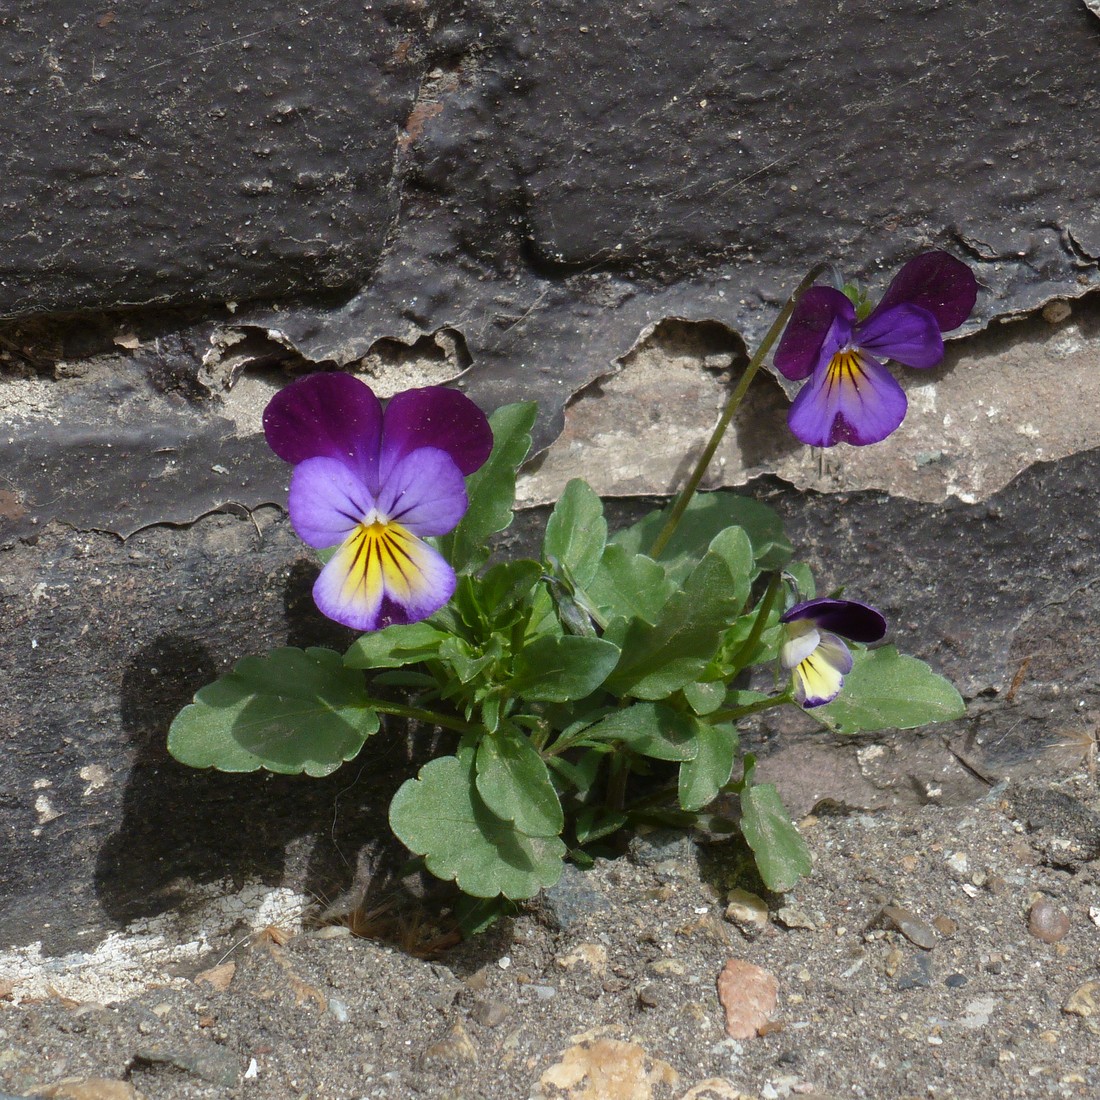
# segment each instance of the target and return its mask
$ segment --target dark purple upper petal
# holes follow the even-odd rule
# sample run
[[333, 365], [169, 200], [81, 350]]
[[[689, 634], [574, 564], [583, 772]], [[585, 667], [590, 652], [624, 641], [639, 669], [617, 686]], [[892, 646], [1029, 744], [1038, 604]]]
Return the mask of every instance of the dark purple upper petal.
[[264, 412], [263, 421], [266, 438], [273, 451], [283, 460], [296, 465], [310, 458], [323, 457], [337, 459], [358, 474], [373, 491], [375, 486], [382, 431], [382, 409], [378, 399], [366, 384], [347, 374], [335, 372], [313, 374], [290, 384], [273, 397]]
[[818, 598], [796, 604], [781, 617], [781, 622], [786, 623], [801, 619], [809, 619], [822, 629], [858, 642], [868, 643], [880, 640], [886, 634], [887, 626], [885, 618], [875, 609], [858, 601], [829, 598]]
[[812, 286], [799, 300], [785, 329], [773, 359], [776, 370], [791, 380], [797, 381], [810, 375], [819, 359], [824, 341], [834, 327], [840, 343], [845, 343], [855, 321], [855, 308], [846, 295], [830, 286]]
[[884, 311], [877, 310], [854, 329], [853, 343], [873, 353], [877, 358], [890, 359], [914, 368], [928, 368], [941, 362], [943, 357], [943, 339], [935, 318], [925, 309], [909, 304], [903, 304]]
[[459, 392], [441, 387], [427, 387], [405, 391], [394, 396], [387, 405], [384, 416], [381, 475], [384, 480], [396, 462], [418, 448], [430, 447], [447, 453], [464, 476], [478, 470], [488, 457], [493, 445], [492, 432], [485, 414], [474, 402]]
[[919, 255], [904, 265], [892, 281], [871, 317], [904, 303], [919, 306], [933, 315], [941, 331], [950, 331], [963, 323], [973, 308], [977, 294], [977, 281], [969, 266], [944, 251], [933, 251]]

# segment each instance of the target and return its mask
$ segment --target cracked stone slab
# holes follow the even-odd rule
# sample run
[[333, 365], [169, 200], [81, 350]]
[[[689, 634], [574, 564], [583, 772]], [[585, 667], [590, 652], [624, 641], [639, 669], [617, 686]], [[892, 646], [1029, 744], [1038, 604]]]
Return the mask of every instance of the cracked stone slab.
[[3, 228], [0, 315], [152, 302], [280, 300], [280, 308], [243, 306], [239, 323], [270, 331], [310, 360], [354, 364], [384, 337], [409, 343], [447, 327], [462, 335], [472, 361], [464, 380], [474, 398], [490, 406], [521, 396], [537, 397], [547, 411], [537, 442], [544, 447], [558, 434], [565, 400], [606, 372], [664, 318], [721, 322], [753, 344], [781, 299], [815, 261], [828, 258], [850, 275], [879, 283], [919, 248], [948, 247], [974, 264], [986, 289], [972, 328], [998, 315], [1030, 311], [1053, 297], [1074, 299], [1098, 283], [1100, 180], [1083, 151], [1092, 147], [1100, 82], [1096, 19], [1079, 0], [1029, 1], [992, 19], [979, 6], [853, 2], [832, 10], [755, 0], [738, 6], [646, 0], [602, 14], [598, 27], [582, 0], [499, 0], [369, 4], [340, 0], [284, 20], [252, 1], [98, 14], [39, 0], [0, 20], [11, 35], [0, 68], [12, 107], [0, 129], [17, 165]]

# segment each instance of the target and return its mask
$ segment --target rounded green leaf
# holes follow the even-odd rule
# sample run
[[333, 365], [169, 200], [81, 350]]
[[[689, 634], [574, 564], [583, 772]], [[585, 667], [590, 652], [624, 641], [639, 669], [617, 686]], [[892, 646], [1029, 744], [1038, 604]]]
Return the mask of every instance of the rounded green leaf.
[[339, 654], [319, 647], [303, 650], [288, 647], [272, 651], [267, 657], [246, 657], [227, 675], [200, 690], [191, 704], [174, 719], [168, 734], [168, 750], [178, 761], [193, 767], [213, 767], [226, 772], [247, 772], [262, 768], [282, 774], [327, 775], [358, 753], [367, 737], [379, 729], [378, 715], [370, 708], [361, 673], [345, 668]]
[[730, 723], [712, 724], [700, 722], [696, 733], [697, 753], [692, 759], [682, 763], [679, 770], [678, 795], [681, 808], [687, 811], [698, 811], [714, 800], [720, 789], [730, 780], [739, 745], [739, 737], [736, 727]]
[[747, 843], [753, 851], [757, 867], [766, 886], [777, 894], [791, 889], [800, 878], [810, 873], [813, 864], [809, 849], [790, 817], [774, 784], [751, 784], [743, 790], [740, 798], [742, 811], [741, 829]]
[[548, 520], [544, 540], [544, 554], [548, 560], [552, 558], [564, 569], [566, 578], [577, 585], [587, 586], [593, 578], [600, 564], [607, 537], [608, 526], [604, 517], [602, 501], [586, 482], [580, 479], [573, 479], [567, 485]]
[[531, 701], [562, 703], [582, 699], [598, 688], [617, 664], [620, 654], [619, 649], [612, 642], [593, 637], [544, 635], [528, 643], [516, 656], [514, 664], [514, 677], [508, 686], [509, 693]]
[[850, 733], [888, 729], [907, 729], [962, 717], [965, 713], [965, 705], [959, 693], [952, 684], [919, 659], [899, 654], [893, 645], [870, 650], [855, 651], [853, 670], [846, 676], [840, 695], [831, 703], [808, 712], [839, 733]]
[[412, 852], [424, 856], [428, 870], [441, 879], [454, 881], [465, 893], [477, 897], [491, 897], [501, 894], [510, 899], [528, 898], [559, 880], [566, 846], [558, 837], [533, 837], [492, 813], [476, 790], [475, 749], [468, 747], [459, 750], [458, 755], [436, 758], [422, 768], [417, 778], [406, 781], [391, 801], [389, 820], [394, 833]]
[[560, 802], [543, 759], [523, 734], [516, 732], [502, 732], [496, 735], [484, 737], [477, 750], [476, 764], [478, 792], [493, 813], [504, 820], [512, 821], [521, 832], [533, 837], [559, 836], [564, 826], [564, 817]]

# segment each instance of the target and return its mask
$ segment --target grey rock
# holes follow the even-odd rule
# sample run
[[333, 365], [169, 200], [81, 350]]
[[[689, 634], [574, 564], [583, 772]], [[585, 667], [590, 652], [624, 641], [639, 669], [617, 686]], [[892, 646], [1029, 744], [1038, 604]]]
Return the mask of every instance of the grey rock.
[[591, 886], [583, 871], [567, 863], [558, 882], [540, 894], [536, 906], [536, 913], [552, 927], [562, 931], [567, 930], [590, 917], [609, 912], [612, 908], [611, 900]]

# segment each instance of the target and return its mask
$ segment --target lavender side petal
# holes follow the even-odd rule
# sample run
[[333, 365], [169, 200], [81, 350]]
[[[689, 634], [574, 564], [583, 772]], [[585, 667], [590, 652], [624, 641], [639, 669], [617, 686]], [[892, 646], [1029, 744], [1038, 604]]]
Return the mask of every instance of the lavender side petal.
[[450, 455], [433, 447], [421, 447], [400, 459], [389, 472], [378, 498], [378, 510], [391, 521], [399, 523], [416, 536], [441, 536], [453, 530], [466, 511], [468, 502], [463, 476]]
[[929, 368], [942, 361], [944, 352], [943, 338], [935, 318], [930, 312], [918, 306], [903, 304], [884, 311], [877, 311], [854, 330], [853, 339], [858, 346], [871, 352], [876, 358], [891, 359], [913, 368]]
[[326, 548], [342, 543], [359, 524], [368, 518], [374, 508], [374, 500], [361, 479], [340, 460], [326, 457], [306, 459], [294, 468], [288, 496], [288, 511], [294, 529], [306, 544], [318, 548]]

